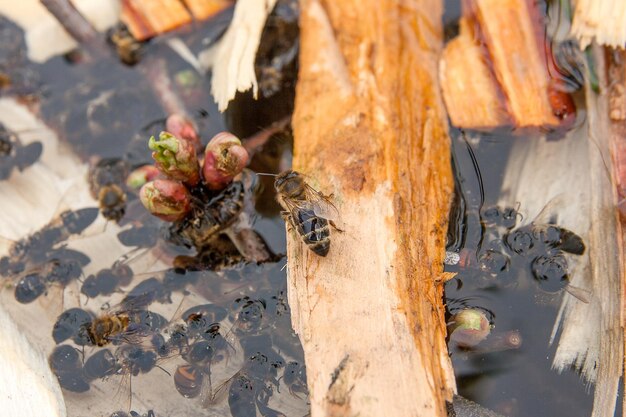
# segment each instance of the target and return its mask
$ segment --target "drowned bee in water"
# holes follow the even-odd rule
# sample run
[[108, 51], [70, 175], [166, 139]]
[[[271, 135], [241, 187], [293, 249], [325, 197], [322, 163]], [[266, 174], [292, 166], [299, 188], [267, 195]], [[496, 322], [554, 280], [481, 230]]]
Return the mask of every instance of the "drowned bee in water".
[[101, 213], [108, 220], [117, 222], [125, 215], [127, 198], [125, 181], [128, 175], [129, 167], [127, 162], [121, 159], [113, 158], [106, 158], [98, 161], [90, 166], [88, 176], [88, 180], [92, 197], [98, 201]]
[[336, 208], [327, 197], [307, 184], [301, 174], [295, 171], [287, 170], [278, 175], [275, 180], [275, 188], [277, 192], [277, 200], [284, 210], [282, 214], [297, 231], [306, 245], [316, 254], [320, 256], [326, 256], [330, 248], [330, 230], [329, 226], [333, 226], [336, 230], [340, 231], [332, 221], [338, 220], [339, 214]]

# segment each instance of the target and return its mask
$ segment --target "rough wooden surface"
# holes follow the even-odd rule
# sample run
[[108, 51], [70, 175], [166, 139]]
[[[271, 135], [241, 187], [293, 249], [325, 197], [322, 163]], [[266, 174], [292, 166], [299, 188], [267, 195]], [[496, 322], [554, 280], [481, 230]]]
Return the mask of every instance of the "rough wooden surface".
[[[620, 221], [616, 222], [618, 227], [617, 235], [619, 262], [621, 278], [621, 327], [626, 330], [624, 319], [625, 315], [626, 281], [626, 270], [624, 248], [624, 244], [626, 240], [626, 123], [626, 51], [607, 48], [606, 53], [607, 59], [608, 91], [608, 117], [610, 121], [610, 147], [614, 178], [616, 199]], [[622, 416], [626, 417], [626, 400], [623, 399]], [[623, 341], [626, 341], [626, 334], [623, 334]], [[622, 360], [626, 365], [626, 355]], [[622, 351], [626, 352], [626, 346]]]
[[187, 7], [191, 12], [195, 20], [204, 20], [214, 16], [225, 9], [232, 6], [235, 2], [231, 0], [184, 0], [184, 2]]
[[141, 41], [191, 22], [192, 17], [183, 4], [178, 0], [122, 0], [122, 6], [121, 19], [128, 27], [134, 38]]
[[305, 352], [312, 416], [446, 416], [445, 400], [451, 398], [455, 383], [446, 347], [441, 278], [452, 180], [447, 125], [437, 81], [437, 65], [442, 45], [442, 1], [412, 0], [401, 3], [389, 0], [341, 1], [305, 0], [301, 2], [301, 43], [300, 70], [293, 121], [295, 137], [294, 168], [308, 175], [310, 184], [332, 197], [342, 215], [340, 225], [344, 233], [332, 232], [330, 252], [326, 258], [318, 257], [304, 246], [293, 230], [288, 233], [289, 296], [294, 327], [299, 334]]
[[490, 55], [496, 77], [506, 96], [509, 111], [518, 126], [541, 126], [558, 124], [558, 119], [554, 116], [548, 95], [549, 78], [543, 53], [538, 47], [532, 13], [529, 9], [527, 0], [475, 0], [470, 2], [471, 12], [478, 22]]
[[577, 0], [572, 29], [572, 34], [578, 38], [583, 48], [590, 44], [595, 39], [599, 44], [611, 46], [615, 48], [623, 48], [626, 41], [626, 3], [622, 0], [605, 0], [601, 1], [593, 0]]
[[451, 121], [456, 126], [466, 128], [489, 128], [506, 125], [511, 123], [504, 100], [504, 96], [494, 77], [489, 65], [486, 61], [488, 57], [484, 48], [473, 29], [474, 21], [466, 18], [460, 18], [460, 34], [448, 43], [444, 50], [440, 65], [440, 79], [443, 95]]

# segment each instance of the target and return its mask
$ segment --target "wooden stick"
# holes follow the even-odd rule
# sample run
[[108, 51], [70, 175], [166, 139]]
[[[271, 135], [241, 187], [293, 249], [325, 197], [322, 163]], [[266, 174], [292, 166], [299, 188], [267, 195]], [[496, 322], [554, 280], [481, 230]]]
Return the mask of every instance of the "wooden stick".
[[445, 329], [441, 279], [452, 181], [447, 123], [437, 82], [437, 64], [442, 45], [442, 2], [435, 0], [414, 0], [402, 2], [387, 0], [349, 0], [338, 2], [306, 0], [301, 2], [301, 43], [300, 70], [293, 123], [295, 136], [294, 168], [308, 174], [310, 184], [325, 194], [334, 193], [333, 200], [340, 212], [342, 233], [331, 232], [330, 252], [324, 259], [309, 251], [294, 230], [288, 233], [288, 289], [294, 327], [301, 339], [305, 353], [312, 416], [446, 416], [445, 400], [451, 400], [455, 384], [445, 342]]
[[90, 22], [85, 19], [69, 0], [41, 0], [41, 2], [59, 22], [64, 28], [79, 44], [88, 46], [92, 48], [91, 52], [102, 53], [107, 50], [106, 43], [103, 36], [92, 26]]

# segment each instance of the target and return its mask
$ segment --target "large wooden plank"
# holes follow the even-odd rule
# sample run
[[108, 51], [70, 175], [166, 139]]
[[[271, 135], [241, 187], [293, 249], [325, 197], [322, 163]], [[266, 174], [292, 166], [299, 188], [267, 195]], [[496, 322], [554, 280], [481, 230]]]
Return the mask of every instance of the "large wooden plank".
[[305, 352], [312, 416], [446, 416], [445, 400], [451, 400], [454, 379], [446, 347], [442, 291], [444, 246], [452, 182], [447, 124], [437, 80], [437, 67], [442, 45], [441, 0], [347, 0], [343, 1], [303, 0], [301, 4], [301, 43], [300, 70], [293, 121], [295, 137], [294, 168], [308, 174], [310, 184], [325, 193], [334, 193], [333, 199], [341, 213], [343, 233], [332, 232], [330, 253], [323, 259], [306, 248], [293, 230], [288, 233], [289, 296], [294, 327], [300, 336]]

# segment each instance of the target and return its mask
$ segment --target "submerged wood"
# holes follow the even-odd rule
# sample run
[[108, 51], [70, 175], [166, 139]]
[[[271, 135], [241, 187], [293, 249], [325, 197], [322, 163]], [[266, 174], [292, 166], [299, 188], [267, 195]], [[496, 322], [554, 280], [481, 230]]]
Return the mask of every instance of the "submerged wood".
[[456, 385], [446, 347], [443, 299], [443, 258], [449, 206], [453, 186], [446, 118], [438, 86], [437, 68], [442, 42], [442, 1], [416, 0], [400, 3], [389, 0], [327, 2], [319, 0], [301, 1], [301, 43], [300, 70], [293, 121], [295, 139], [293, 168], [306, 174], [311, 185], [325, 194], [334, 193], [333, 200], [342, 216], [338, 225], [344, 232], [331, 231], [330, 253], [324, 258], [316, 255], [304, 245], [294, 230], [288, 231], [288, 289], [293, 325], [302, 342], [305, 354], [312, 416], [446, 416], [445, 400], [450, 401]]
[[[554, 329], [551, 342], [559, 340], [552, 366], [559, 372], [575, 368], [590, 383], [595, 383], [593, 417], [614, 415], [619, 381], [622, 374], [623, 342], [620, 299], [622, 286], [621, 281], [619, 243], [617, 237], [617, 212], [615, 206], [609, 149], [609, 132], [606, 79], [601, 79], [603, 93], [597, 95], [588, 85], [586, 89], [587, 109], [585, 125], [569, 133], [565, 139], [558, 141], [549, 141], [544, 136], [518, 142], [513, 147], [502, 187], [508, 194], [500, 200], [503, 205], [519, 201], [525, 224], [533, 221], [538, 213], [543, 211], [542, 220], [553, 215], [559, 225], [573, 231], [582, 237], [587, 247], [584, 255], [570, 261], [570, 284], [578, 288], [589, 291], [589, 302], [585, 303], [565, 292], [561, 293], [563, 298]], [[562, 200], [564, 204], [544, 209], [555, 197]], [[597, 63], [602, 69], [602, 58]]]
[[[613, 165], [613, 172], [619, 219], [617, 223], [617, 237], [620, 273], [621, 279], [621, 302], [624, 307], [624, 290], [626, 286], [626, 270], [624, 249], [626, 240], [626, 213], [625, 209], [626, 189], [626, 51], [606, 48], [605, 55], [607, 63], [608, 101], [608, 116], [610, 120], [610, 143], [611, 161]], [[622, 415], [626, 417], [626, 408], [623, 407]], [[621, 326], [625, 328], [623, 315]], [[626, 333], [622, 338], [626, 342]], [[626, 399], [624, 399], [623, 405], [626, 405]], [[626, 365], [626, 355], [624, 359]]]

